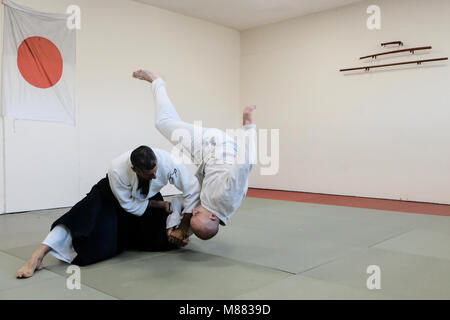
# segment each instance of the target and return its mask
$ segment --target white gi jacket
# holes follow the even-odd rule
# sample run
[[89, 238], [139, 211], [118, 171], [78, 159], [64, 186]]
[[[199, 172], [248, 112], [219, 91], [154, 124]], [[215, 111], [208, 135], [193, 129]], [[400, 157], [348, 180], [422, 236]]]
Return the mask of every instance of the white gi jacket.
[[[255, 145], [256, 125], [250, 124], [242, 128], [247, 134], [249, 139], [245, 142], [244, 149], [246, 160], [243, 164], [238, 161], [238, 145], [236, 141], [223, 133], [223, 141], [218, 144], [213, 139], [204, 138], [206, 142], [204, 146], [204, 160], [199, 167], [196, 175], [202, 186], [200, 197], [202, 206], [216, 215], [224, 226], [229, 220], [239, 207], [246, 195], [248, 188], [248, 175], [252, 169], [256, 154]], [[216, 153], [221, 154], [226, 154], [227, 161], [224, 162], [222, 157], [219, 162], [215, 157]], [[211, 136], [215, 132], [211, 129]]]
[[143, 196], [138, 188], [138, 179], [136, 173], [132, 170], [132, 166], [130, 158], [132, 151], [128, 151], [112, 161], [111, 165], [108, 171], [108, 180], [113, 193], [123, 209], [128, 212], [137, 216], [142, 216], [146, 210], [148, 206], [149, 199], [159, 192], [163, 187], [169, 183], [173, 185], [183, 192], [184, 205], [184, 212], [190, 212], [201, 203], [199, 202], [200, 192], [200, 185], [198, 179], [181, 163], [177, 163], [171, 154], [161, 149], [152, 148], [157, 158], [158, 167], [156, 175], [156, 179], [151, 180], [148, 196]]

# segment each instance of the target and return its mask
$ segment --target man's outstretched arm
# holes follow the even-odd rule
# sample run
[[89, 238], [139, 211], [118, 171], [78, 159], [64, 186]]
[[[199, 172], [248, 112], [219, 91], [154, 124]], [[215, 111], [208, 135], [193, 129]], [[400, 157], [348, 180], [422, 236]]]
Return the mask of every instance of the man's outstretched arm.
[[167, 221], [167, 234], [169, 242], [178, 246], [184, 246], [188, 244], [189, 240], [189, 236], [188, 231], [189, 231], [191, 214], [189, 213], [182, 214], [183, 206], [183, 196], [177, 196], [171, 201], [173, 213], [168, 216]]

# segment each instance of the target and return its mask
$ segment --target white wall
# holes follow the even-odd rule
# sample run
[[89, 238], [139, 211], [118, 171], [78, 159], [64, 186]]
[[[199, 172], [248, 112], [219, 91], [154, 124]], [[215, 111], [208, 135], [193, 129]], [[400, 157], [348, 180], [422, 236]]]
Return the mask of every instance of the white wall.
[[[169, 149], [169, 145], [153, 127], [153, 105], [150, 87], [131, 78], [131, 71], [141, 67], [160, 71], [168, 80], [168, 90], [182, 117], [188, 121], [201, 120], [209, 127], [233, 128], [240, 119], [239, 109], [248, 104], [258, 104], [255, 120], [260, 128], [281, 128], [281, 154], [280, 173], [275, 176], [260, 176], [257, 165], [249, 179], [252, 187], [445, 203], [450, 203], [448, 192], [450, 154], [448, 120], [450, 116], [449, 65], [411, 67], [353, 75], [340, 74], [337, 69], [359, 65], [358, 56], [380, 51], [379, 42], [402, 39], [407, 46], [433, 45], [433, 52], [416, 55], [423, 58], [450, 56], [450, 0], [423, 0], [370, 1], [241, 32], [128, 0], [16, 0], [21, 4], [50, 12], [64, 12], [68, 4], [78, 4], [82, 10], [82, 28], [77, 35], [77, 124], [75, 128], [56, 124], [6, 120], [6, 177], [0, 169], [0, 214], [4, 205], [2, 181], [6, 178], [7, 211], [12, 212], [74, 205], [105, 174], [109, 161], [122, 152], [143, 144]], [[369, 4], [379, 4], [382, 10], [382, 31], [369, 31], [366, 27], [366, 9]], [[378, 63], [410, 59], [407, 54], [394, 58], [380, 59]], [[0, 6], [0, 40], [2, 40], [3, 6]], [[28, 184], [27, 192], [23, 192], [23, 182]]]
[[[382, 51], [381, 42], [401, 40], [408, 46], [433, 45], [433, 50], [428, 53], [417, 53], [415, 58], [450, 57], [450, 0], [402, 0], [390, 1], [370, 0], [358, 4], [244, 31], [241, 35], [241, 105], [257, 103], [258, 108], [255, 119], [260, 128], [280, 128], [281, 141], [280, 170], [276, 176], [261, 176], [256, 166], [249, 182], [253, 187], [322, 193], [442, 203], [450, 203], [449, 185], [450, 143], [450, 63], [398, 68], [394, 70], [373, 71], [364, 74], [348, 75], [338, 72], [340, 68], [364, 65], [358, 57]], [[372, 32], [366, 28], [367, 7], [373, 4], [381, 6], [382, 30]], [[408, 54], [377, 59], [379, 64], [415, 59]]]
[[[82, 28], [77, 34], [77, 124], [75, 128], [62, 125], [24, 121], [16, 121], [15, 132], [11, 120], [7, 118], [6, 135], [7, 140], [6, 165], [7, 212], [12, 212], [57, 207], [71, 206], [83, 197], [97, 181], [105, 175], [110, 160], [123, 152], [143, 144], [170, 150], [171, 145], [154, 129], [154, 109], [152, 93], [149, 85], [131, 78], [132, 72], [139, 68], [146, 68], [162, 73], [167, 79], [169, 93], [181, 116], [188, 121], [203, 120], [204, 126], [224, 128], [235, 127], [239, 101], [240, 35], [235, 30], [128, 0], [17, 0], [18, 3], [49, 12], [65, 12], [66, 7], [71, 4], [80, 5], [82, 13]], [[28, 188], [37, 194], [23, 194], [19, 180], [25, 179], [29, 184]], [[24, 152], [31, 151], [31, 157], [24, 161]], [[166, 189], [166, 193], [172, 193], [174, 189]], [[61, 163], [56, 159], [63, 159], [66, 163]]]
[[[0, 214], [5, 213], [6, 206], [5, 199], [5, 184], [4, 173], [5, 169], [4, 164], [4, 129], [3, 131], [4, 124], [4, 120], [2, 116], [0, 123]], [[4, 6], [0, 5], [0, 29], [3, 25], [3, 7]], [[4, 34], [0, 33], [0, 52], [3, 52], [3, 35]], [[1, 76], [2, 68], [2, 63], [0, 63], [0, 85], [2, 80]], [[2, 95], [2, 90], [0, 90], [0, 107], [1, 107]], [[1, 114], [1, 108], [0, 109], [0, 116]]]

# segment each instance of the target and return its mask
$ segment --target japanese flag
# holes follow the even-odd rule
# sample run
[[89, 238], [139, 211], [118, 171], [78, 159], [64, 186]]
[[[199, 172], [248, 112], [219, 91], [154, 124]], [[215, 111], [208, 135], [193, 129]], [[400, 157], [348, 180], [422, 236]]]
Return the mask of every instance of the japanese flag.
[[76, 45], [75, 30], [68, 28], [67, 23], [70, 15], [62, 14], [51, 14], [39, 12], [29, 8], [18, 5], [8, 0], [3, 0], [5, 8], [3, 61], [2, 102], [4, 116], [20, 119], [57, 122], [75, 125], [75, 73]]

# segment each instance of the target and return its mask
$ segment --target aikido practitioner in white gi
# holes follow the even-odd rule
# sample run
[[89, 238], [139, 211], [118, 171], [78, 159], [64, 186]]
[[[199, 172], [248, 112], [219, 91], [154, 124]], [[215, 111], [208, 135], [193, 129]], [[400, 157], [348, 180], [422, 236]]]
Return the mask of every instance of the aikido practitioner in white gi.
[[[219, 229], [219, 224], [225, 225], [240, 206], [248, 190], [248, 177], [255, 159], [255, 143], [256, 127], [252, 122], [252, 112], [257, 108], [251, 105], [245, 109], [243, 116], [243, 130], [247, 136], [243, 150], [244, 154], [238, 154], [242, 147], [234, 139], [219, 129], [202, 129], [182, 121], [167, 94], [165, 80], [159, 76], [151, 72], [143, 70], [139, 70], [133, 73], [133, 77], [151, 83], [156, 105], [156, 128], [170, 141], [176, 145], [181, 145], [198, 167], [197, 176], [201, 184], [200, 205], [193, 210], [190, 226], [195, 235], [201, 239], [206, 240], [215, 236]], [[173, 135], [184, 130], [192, 138], [186, 139], [172, 140]], [[200, 131], [201, 139], [195, 139], [196, 132]]]
[[[181, 208], [190, 213], [199, 205], [200, 186], [198, 181], [180, 161], [176, 161], [170, 153], [159, 149], [142, 146], [135, 150], [127, 152], [112, 161], [107, 177], [99, 181], [86, 196], [65, 214], [54, 222], [47, 237], [26, 263], [17, 273], [16, 278], [30, 278], [36, 270], [43, 269], [43, 259], [48, 252], [63, 262], [84, 266], [111, 258], [127, 249], [150, 251], [164, 251], [187, 245], [189, 239], [185, 236], [189, 227], [189, 220], [185, 220], [183, 229], [180, 225], [182, 212]], [[172, 184], [184, 193], [173, 201], [176, 209], [172, 214], [170, 202], [165, 202], [159, 191], [168, 183]]]

